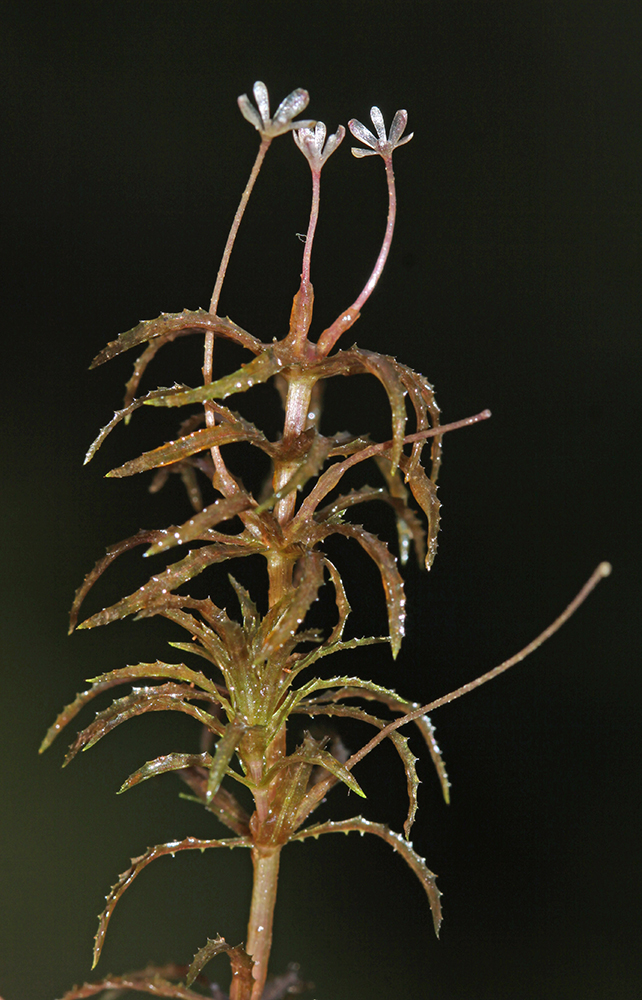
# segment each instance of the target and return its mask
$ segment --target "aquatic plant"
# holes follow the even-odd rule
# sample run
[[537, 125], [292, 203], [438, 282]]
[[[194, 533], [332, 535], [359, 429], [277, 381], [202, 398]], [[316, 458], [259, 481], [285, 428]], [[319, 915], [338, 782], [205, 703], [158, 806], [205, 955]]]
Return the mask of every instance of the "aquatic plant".
[[[281, 851], [286, 844], [326, 834], [356, 832], [381, 838], [406, 861], [423, 886], [437, 934], [441, 923], [440, 893], [433, 873], [409, 841], [417, 810], [417, 761], [401, 728], [414, 722], [432, 760], [446, 802], [449, 796], [448, 778], [428, 713], [491, 679], [525, 657], [560, 626], [611, 567], [602, 563], [566, 611], [525, 650], [463, 687], [425, 706], [406, 699], [391, 688], [348, 674], [318, 676], [313, 668], [331, 655], [371, 644], [388, 644], [395, 659], [404, 635], [405, 601], [401, 571], [412, 550], [428, 570], [436, 557], [439, 511], [436, 485], [444, 434], [488, 418], [489, 411], [442, 425], [433, 389], [425, 377], [394, 358], [354, 346], [337, 348], [338, 342], [355, 323], [381, 276], [391, 245], [397, 208], [392, 153], [409, 141], [406, 110], [397, 111], [387, 132], [381, 110], [371, 109], [374, 132], [353, 118], [347, 126], [360, 145], [351, 150], [356, 157], [379, 156], [384, 162], [389, 212], [381, 248], [369, 279], [352, 304], [314, 340], [310, 338], [313, 315], [311, 256], [318, 217], [321, 170], [346, 137], [342, 125], [331, 136], [322, 122], [295, 119], [308, 106], [308, 92], [296, 89], [271, 115], [266, 85], [255, 83], [253, 104], [246, 94], [239, 98], [240, 111], [261, 136], [259, 150], [230, 231], [208, 311], [185, 311], [142, 322], [107, 345], [91, 364], [94, 368], [127, 351], [141, 347], [122, 405], [91, 445], [85, 461], [92, 460], [109, 434], [143, 407], [180, 408], [184, 414], [175, 438], [111, 470], [107, 476], [119, 478], [152, 471], [154, 492], [175, 472], [184, 483], [191, 512], [169, 528], [144, 530], [110, 547], [77, 590], [69, 628], [89, 629], [124, 619], [163, 616], [186, 633], [170, 645], [193, 662], [149, 662], [119, 667], [89, 680], [91, 686], [62, 711], [43, 740], [42, 751], [96, 697], [129, 682], [131, 690], [98, 713], [70, 745], [65, 764], [128, 719], [151, 712], [180, 712], [194, 718], [201, 735], [200, 748], [166, 754], [143, 764], [122, 784], [121, 793], [156, 775], [173, 772], [189, 787], [190, 795], [232, 834], [216, 840], [187, 837], [153, 847], [131, 861], [109, 893], [95, 939], [94, 967], [100, 956], [109, 922], [121, 896], [148, 865], [163, 855], [222, 848], [247, 848], [253, 863], [254, 883], [245, 945], [232, 947], [221, 936], [205, 941], [189, 966], [166, 965], [73, 988], [65, 1000], [125, 989], [182, 999], [226, 995], [202, 972], [213, 956], [226, 953], [233, 971], [229, 1000], [272, 1000], [306, 988], [295, 969], [267, 980]], [[275, 138], [289, 132], [310, 166], [312, 186], [311, 212], [303, 250], [301, 279], [284, 338], [265, 343], [216, 311], [237, 231], [268, 149]], [[391, 740], [404, 771], [409, 804], [402, 834], [364, 817], [314, 822], [314, 812], [335, 785], [342, 783], [359, 797], [366, 796], [354, 773], [356, 765], [383, 740]], [[370, 375], [382, 385], [390, 405], [390, 438], [382, 442], [348, 432], [321, 434], [322, 387], [329, 378]], [[328, 555], [325, 542], [336, 536], [361, 546], [379, 573], [387, 607], [388, 634], [345, 638], [351, 601], [339, 567]], [[137, 395], [142, 376], [161, 348], [187, 335], [204, 337], [203, 383], [195, 389], [179, 384]], [[217, 564], [250, 556], [261, 556], [267, 569], [267, 593], [257, 598], [230, 575], [239, 608], [232, 614], [209, 596], [190, 596], [185, 586]], [[79, 623], [84, 598], [118, 557], [140, 546], [156, 568], [145, 584]], [[269, 382], [276, 386], [275, 405], [283, 410], [282, 432], [274, 438], [223, 402]], [[373, 739], [350, 755], [334, 733], [306, 732], [298, 746], [291, 746], [293, 716], [317, 720], [354, 719], [375, 729]], [[260, 452], [271, 469], [261, 489], [252, 493], [226, 459], [226, 446], [243, 443]], [[396, 518], [398, 559], [387, 543], [352, 518], [361, 504], [386, 503]], [[236, 371], [214, 375], [215, 340], [229, 340], [251, 355]], [[324, 625], [311, 623], [310, 614], [325, 586], [332, 589], [335, 612]], [[344, 487], [344, 476], [369, 461], [379, 484]], [[249, 812], [227, 786], [237, 784], [253, 802]]]

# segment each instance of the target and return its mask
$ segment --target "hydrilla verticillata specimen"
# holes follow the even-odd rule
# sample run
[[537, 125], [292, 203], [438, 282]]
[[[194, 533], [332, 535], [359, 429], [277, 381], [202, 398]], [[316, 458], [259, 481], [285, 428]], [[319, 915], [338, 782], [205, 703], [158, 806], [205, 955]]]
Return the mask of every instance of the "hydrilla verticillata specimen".
[[[267, 88], [258, 81], [253, 88], [256, 107], [245, 94], [238, 101], [243, 116], [260, 132], [260, 148], [228, 237], [209, 309], [162, 315], [119, 336], [94, 359], [93, 368], [134, 347], [143, 347], [127, 386], [123, 405], [90, 446], [86, 461], [92, 459], [109, 433], [142, 406], [190, 407], [176, 438], [110, 471], [113, 478], [154, 470], [153, 490], [161, 487], [171, 472], [181, 475], [192, 510], [190, 517], [165, 530], [145, 530], [111, 547], [85, 579], [73, 602], [70, 629], [91, 628], [127, 617], [163, 616], [184, 629], [189, 640], [170, 644], [178, 651], [199, 657], [203, 668], [159, 661], [120, 667], [100, 676], [61, 713], [45, 737], [42, 749], [96, 696], [129, 681], [133, 689], [100, 712], [71, 745], [65, 763], [129, 718], [152, 711], [178, 711], [193, 717], [206, 735], [199, 752], [174, 752], [146, 762], [123, 783], [121, 793], [158, 774], [173, 771], [187, 784], [193, 796], [233, 834], [222, 839], [185, 838], [156, 846], [134, 859], [112, 888], [95, 937], [94, 966], [99, 959], [109, 921], [119, 898], [146, 866], [161, 856], [189, 850], [242, 847], [250, 850], [255, 874], [246, 945], [230, 947], [222, 937], [207, 940], [188, 967], [165, 966], [107, 979], [69, 991], [67, 1000], [93, 995], [108, 989], [128, 989], [187, 1000], [204, 995], [192, 988], [204, 984], [208, 996], [225, 997], [201, 972], [214, 955], [226, 953], [232, 966], [231, 1000], [272, 1000], [305, 988], [294, 969], [267, 982], [280, 853], [286, 843], [335, 832], [371, 834], [384, 840], [408, 863], [425, 889], [437, 934], [442, 917], [435, 876], [409, 842], [417, 807], [416, 759], [400, 727], [414, 721], [430, 755], [447, 802], [450, 787], [428, 712], [492, 678], [528, 654], [561, 625], [610, 567], [602, 563], [569, 608], [525, 650], [462, 688], [424, 707], [408, 701], [391, 689], [351, 675], [317, 678], [311, 668], [324, 657], [365, 645], [387, 642], [396, 658], [405, 629], [404, 583], [389, 545], [347, 516], [356, 507], [374, 500], [388, 504], [396, 518], [400, 562], [406, 563], [411, 547], [428, 570], [435, 558], [439, 517], [436, 482], [444, 433], [488, 418], [490, 412], [442, 425], [432, 387], [424, 377], [393, 358], [353, 346], [333, 351], [342, 335], [354, 324], [380, 277], [391, 245], [397, 206], [392, 154], [409, 140], [406, 110], [397, 111], [388, 134], [379, 108], [370, 110], [376, 135], [353, 118], [348, 129], [365, 146], [351, 149], [356, 157], [379, 155], [384, 162], [388, 194], [388, 217], [381, 249], [367, 283], [351, 305], [315, 341], [310, 338], [313, 308], [311, 254], [318, 215], [321, 171], [346, 134], [342, 125], [329, 137], [324, 123], [294, 118], [308, 106], [308, 92], [296, 89], [270, 114]], [[289, 329], [283, 338], [266, 344], [216, 312], [237, 229], [271, 140], [291, 130], [312, 174], [312, 205], [303, 254], [301, 282], [293, 301]], [[362, 817], [310, 824], [309, 819], [333, 786], [341, 782], [360, 797], [366, 796], [352, 770], [382, 739], [391, 739], [405, 772], [409, 805], [402, 835]], [[345, 432], [326, 437], [320, 432], [321, 386], [327, 378], [368, 373], [383, 385], [391, 410], [391, 438], [381, 443]], [[336, 534], [362, 546], [380, 574], [388, 614], [388, 635], [343, 638], [351, 605], [339, 569], [326, 554], [323, 543]], [[183, 586], [218, 563], [258, 554], [266, 560], [268, 579], [267, 613], [261, 615], [251, 594], [230, 575], [240, 611], [239, 620], [208, 597], [190, 597]], [[167, 560], [141, 587], [78, 625], [79, 611], [88, 592], [118, 555], [146, 545], [145, 556]], [[194, 333], [204, 336], [203, 384], [195, 389], [177, 385], [136, 396], [141, 378], [161, 346]], [[371, 741], [350, 757], [336, 740], [306, 734], [298, 747], [289, 751], [286, 736], [292, 715], [360, 720], [377, 731]], [[282, 434], [275, 440], [222, 402], [271, 380], [277, 384], [285, 411]], [[268, 456], [272, 472], [260, 495], [254, 496], [228, 467], [224, 446], [243, 441]], [[239, 370], [214, 378], [213, 349], [216, 338], [228, 339], [253, 355]], [[310, 626], [308, 614], [326, 583], [332, 587], [337, 614], [325, 631]], [[371, 459], [381, 483], [339, 493], [346, 472]], [[226, 786], [233, 782], [248, 789], [254, 804], [250, 814]], [[364, 703], [379, 703], [385, 714], [373, 713]]]

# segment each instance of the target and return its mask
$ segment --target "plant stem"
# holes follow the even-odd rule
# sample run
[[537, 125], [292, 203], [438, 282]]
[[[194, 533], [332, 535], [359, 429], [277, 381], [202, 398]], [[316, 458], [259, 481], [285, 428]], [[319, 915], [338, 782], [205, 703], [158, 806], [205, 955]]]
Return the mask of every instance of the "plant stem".
[[[261, 144], [253, 167], [236, 212], [226, 243], [217, 275], [209, 309], [210, 314], [216, 315], [220, 295], [236, 236], [251, 193], [271, 141], [270, 137], [262, 137]], [[237, 490], [237, 484], [226, 467], [218, 447], [212, 447], [211, 452], [218, 478], [217, 485], [226, 496], [233, 495]], [[209, 329], [205, 335], [203, 373], [204, 384], [210, 384], [212, 380], [214, 333]], [[216, 416], [206, 404], [205, 409], [206, 424], [209, 428], [216, 425]]]
[[276, 898], [281, 847], [258, 845], [251, 850], [254, 869], [254, 880], [246, 950], [254, 961], [253, 972], [254, 984], [250, 996], [246, 997], [236, 992], [234, 982], [231, 989], [230, 1000], [261, 1000], [267, 975], [272, 939], [274, 909]]
[[386, 229], [382, 245], [372, 273], [362, 291], [353, 304], [329, 327], [322, 334], [317, 343], [317, 351], [320, 356], [326, 356], [341, 336], [354, 322], [358, 317], [362, 306], [370, 296], [379, 280], [388, 256], [394, 231], [396, 214], [396, 190], [391, 156], [384, 158], [388, 191], [388, 212]]

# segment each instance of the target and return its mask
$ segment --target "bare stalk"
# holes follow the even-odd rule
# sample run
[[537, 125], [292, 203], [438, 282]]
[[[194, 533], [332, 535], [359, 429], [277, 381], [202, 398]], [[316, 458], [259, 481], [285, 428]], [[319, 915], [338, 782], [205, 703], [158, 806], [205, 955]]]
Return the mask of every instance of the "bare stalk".
[[611, 563], [601, 562], [576, 596], [559, 616], [531, 642], [515, 655], [472, 681], [449, 693], [405, 715], [389, 724], [346, 762], [346, 768], [351, 768], [392, 732], [430, 712], [463, 696], [498, 676], [530, 655], [563, 626], [590, 594], [601, 580], [609, 576], [612, 570]]
[[272, 939], [274, 910], [276, 899], [281, 846], [257, 846], [252, 851], [254, 877], [251, 908], [248, 929], [248, 939], [246, 949], [254, 963], [252, 972], [254, 983], [250, 998], [246, 998], [235, 992], [233, 982], [229, 1000], [261, 1000], [267, 976]]
[[372, 293], [382, 274], [392, 242], [396, 215], [396, 192], [394, 174], [392, 163], [392, 155], [384, 157], [388, 190], [388, 212], [386, 228], [382, 245], [376, 262], [372, 272], [366, 284], [360, 294], [351, 306], [328, 328], [324, 331], [318, 341], [317, 348], [319, 355], [326, 356], [341, 336], [354, 322], [358, 317], [362, 307]]
[[[210, 314], [216, 315], [220, 295], [236, 236], [250, 196], [271, 141], [270, 137], [262, 136], [261, 144], [251, 172], [237, 209], [227, 240], [219, 268], [209, 308]], [[222, 492], [228, 496], [237, 491], [237, 485], [227, 468], [218, 447], [212, 447], [211, 453]], [[210, 384], [212, 380], [214, 336], [214, 331], [208, 330], [205, 335], [203, 373], [204, 384]], [[205, 409], [206, 426], [211, 427], [216, 425], [216, 417], [212, 410], [206, 404]]]
[[[610, 575], [612, 568], [609, 562], [601, 562], [576, 596], [559, 616], [533, 640], [515, 655], [487, 672], [457, 689], [393, 721], [380, 730], [372, 739], [346, 761], [345, 766], [349, 771], [380, 743], [396, 730], [461, 697], [491, 680], [523, 660], [538, 648], [565, 624], [595, 588], [600, 581]], [[303, 807], [297, 816], [297, 825], [303, 823], [305, 819], [316, 807], [336, 780], [331, 777], [320, 782], [307, 794]]]

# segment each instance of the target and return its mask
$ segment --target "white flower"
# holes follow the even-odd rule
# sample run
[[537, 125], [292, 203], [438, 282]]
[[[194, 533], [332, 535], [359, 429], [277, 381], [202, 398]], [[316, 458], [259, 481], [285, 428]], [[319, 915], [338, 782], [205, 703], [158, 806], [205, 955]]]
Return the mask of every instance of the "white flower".
[[314, 129], [307, 127], [301, 127], [293, 132], [293, 137], [297, 145], [309, 161], [312, 169], [320, 170], [326, 160], [339, 146], [345, 135], [345, 128], [340, 125], [335, 134], [329, 136], [326, 141], [327, 128], [323, 122], [317, 122]]
[[398, 110], [394, 116], [388, 137], [386, 133], [385, 126], [382, 114], [377, 106], [371, 108], [371, 118], [377, 133], [377, 137], [359, 121], [355, 119], [349, 121], [348, 126], [353, 136], [370, 148], [366, 149], [352, 147], [352, 152], [355, 157], [361, 157], [375, 155], [380, 155], [385, 158], [389, 158], [396, 147], [405, 144], [413, 137], [413, 133], [401, 138], [407, 124], [407, 110]]
[[258, 81], [254, 83], [253, 92], [257, 107], [256, 109], [246, 94], [238, 96], [238, 105], [243, 115], [260, 133], [262, 137], [271, 139], [278, 135], [297, 128], [311, 128], [316, 124], [314, 120], [302, 120], [296, 123], [291, 120], [309, 104], [309, 95], [307, 91], [299, 88], [288, 95], [279, 105], [274, 116], [270, 117], [269, 97], [267, 88], [263, 82]]

